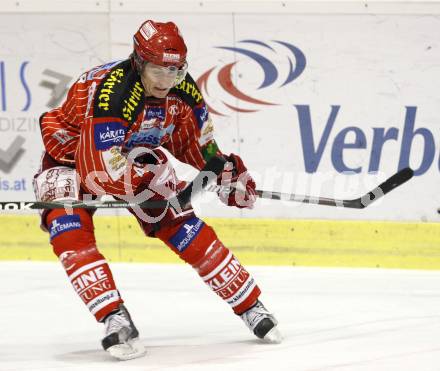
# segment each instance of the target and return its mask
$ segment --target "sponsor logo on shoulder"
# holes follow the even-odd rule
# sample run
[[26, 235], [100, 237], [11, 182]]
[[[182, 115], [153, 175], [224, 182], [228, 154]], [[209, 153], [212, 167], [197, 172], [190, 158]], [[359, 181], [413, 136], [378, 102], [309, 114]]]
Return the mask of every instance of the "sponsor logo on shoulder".
[[197, 120], [198, 126], [201, 129], [203, 125], [208, 119], [209, 115], [207, 106], [204, 104], [200, 107], [195, 109], [194, 112]]
[[185, 80], [175, 87], [175, 89], [185, 92], [185, 93], [193, 98], [196, 104], [199, 104], [203, 99], [203, 97], [195, 83], [192, 83], [186, 80]]
[[133, 118], [133, 114], [141, 101], [143, 97], [144, 90], [140, 82], [136, 80], [136, 82], [130, 90], [128, 96], [128, 98], [123, 100], [122, 114], [124, 118], [130, 122], [132, 122]]
[[94, 125], [94, 136], [95, 146], [97, 150], [105, 151], [116, 145], [121, 145], [125, 139], [126, 129], [120, 122], [107, 122], [103, 123], [99, 123]]
[[118, 68], [112, 71], [111, 71], [109, 75], [99, 88], [98, 93], [99, 94], [97, 98], [99, 103], [98, 104], [98, 108], [103, 109], [101, 110], [108, 111], [110, 108], [110, 96], [116, 91], [114, 90], [115, 86], [121, 83], [124, 76], [124, 71], [122, 68]]

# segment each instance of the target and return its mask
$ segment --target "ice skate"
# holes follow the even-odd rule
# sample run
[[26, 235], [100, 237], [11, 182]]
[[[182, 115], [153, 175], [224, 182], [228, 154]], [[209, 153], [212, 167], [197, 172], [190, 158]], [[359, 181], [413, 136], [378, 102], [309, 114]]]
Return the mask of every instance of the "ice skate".
[[128, 312], [124, 305], [121, 304], [117, 312], [110, 314], [105, 320], [105, 332], [106, 336], [102, 339], [102, 347], [114, 357], [120, 360], [128, 360], [140, 357], [146, 354], [146, 349], [139, 340], [139, 335], [138, 331], [134, 325]]
[[280, 332], [277, 327], [278, 322], [275, 318], [274, 315], [269, 312], [259, 300], [257, 300], [256, 304], [242, 314], [240, 316], [250, 330], [259, 338], [263, 341], [267, 343], [272, 343], [276, 344], [282, 342], [283, 338]]

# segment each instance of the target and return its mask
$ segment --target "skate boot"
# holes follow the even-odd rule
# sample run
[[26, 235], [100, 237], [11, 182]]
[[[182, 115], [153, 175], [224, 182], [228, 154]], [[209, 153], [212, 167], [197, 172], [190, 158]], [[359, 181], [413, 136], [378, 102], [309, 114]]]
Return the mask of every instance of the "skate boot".
[[258, 299], [257, 302], [252, 307], [242, 314], [240, 316], [247, 326], [256, 336], [262, 340], [267, 343], [281, 343], [283, 339], [282, 336], [277, 327], [278, 322], [275, 318], [264, 306]]
[[134, 325], [128, 312], [124, 305], [121, 304], [118, 310], [108, 315], [105, 319], [105, 336], [101, 342], [104, 349], [114, 357], [120, 360], [127, 360], [143, 356], [146, 352], [145, 348], [138, 339], [139, 334], [138, 331]]

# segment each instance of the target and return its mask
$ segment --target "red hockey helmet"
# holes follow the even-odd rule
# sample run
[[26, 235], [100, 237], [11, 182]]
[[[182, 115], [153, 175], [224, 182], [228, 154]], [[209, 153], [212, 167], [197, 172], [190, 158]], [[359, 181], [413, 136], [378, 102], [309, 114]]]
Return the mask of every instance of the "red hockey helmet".
[[172, 22], [163, 23], [146, 20], [141, 26], [134, 36], [134, 54], [136, 66], [140, 72], [144, 63], [149, 62], [165, 67], [174, 66], [178, 68], [183, 68], [186, 64], [187, 47], [176, 25]]

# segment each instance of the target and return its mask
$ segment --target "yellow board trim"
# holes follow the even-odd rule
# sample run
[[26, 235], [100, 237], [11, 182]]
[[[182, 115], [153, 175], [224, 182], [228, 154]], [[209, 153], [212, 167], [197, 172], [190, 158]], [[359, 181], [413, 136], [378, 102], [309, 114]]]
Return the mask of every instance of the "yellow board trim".
[[[244, 264], [259, 265], [313, 266], [328, 267], [372, 267], [418, 269], [440, 269], [440, 223], [418, 223], [359, 221], [239, 219], [208, 218], [204, 221], [213, 227], [224, 244], [231, 249]], [[158, 239], [144, 237], [135, 219], [129, 216], [98, 216], [94, 218], [98, 246], [109, 261], [176, 263], [181, 260]], [[0, 260], [55, 260], [48, 239], [48, 235], [40, 230], [38, 216], [22, 215], [0, 215]]]

